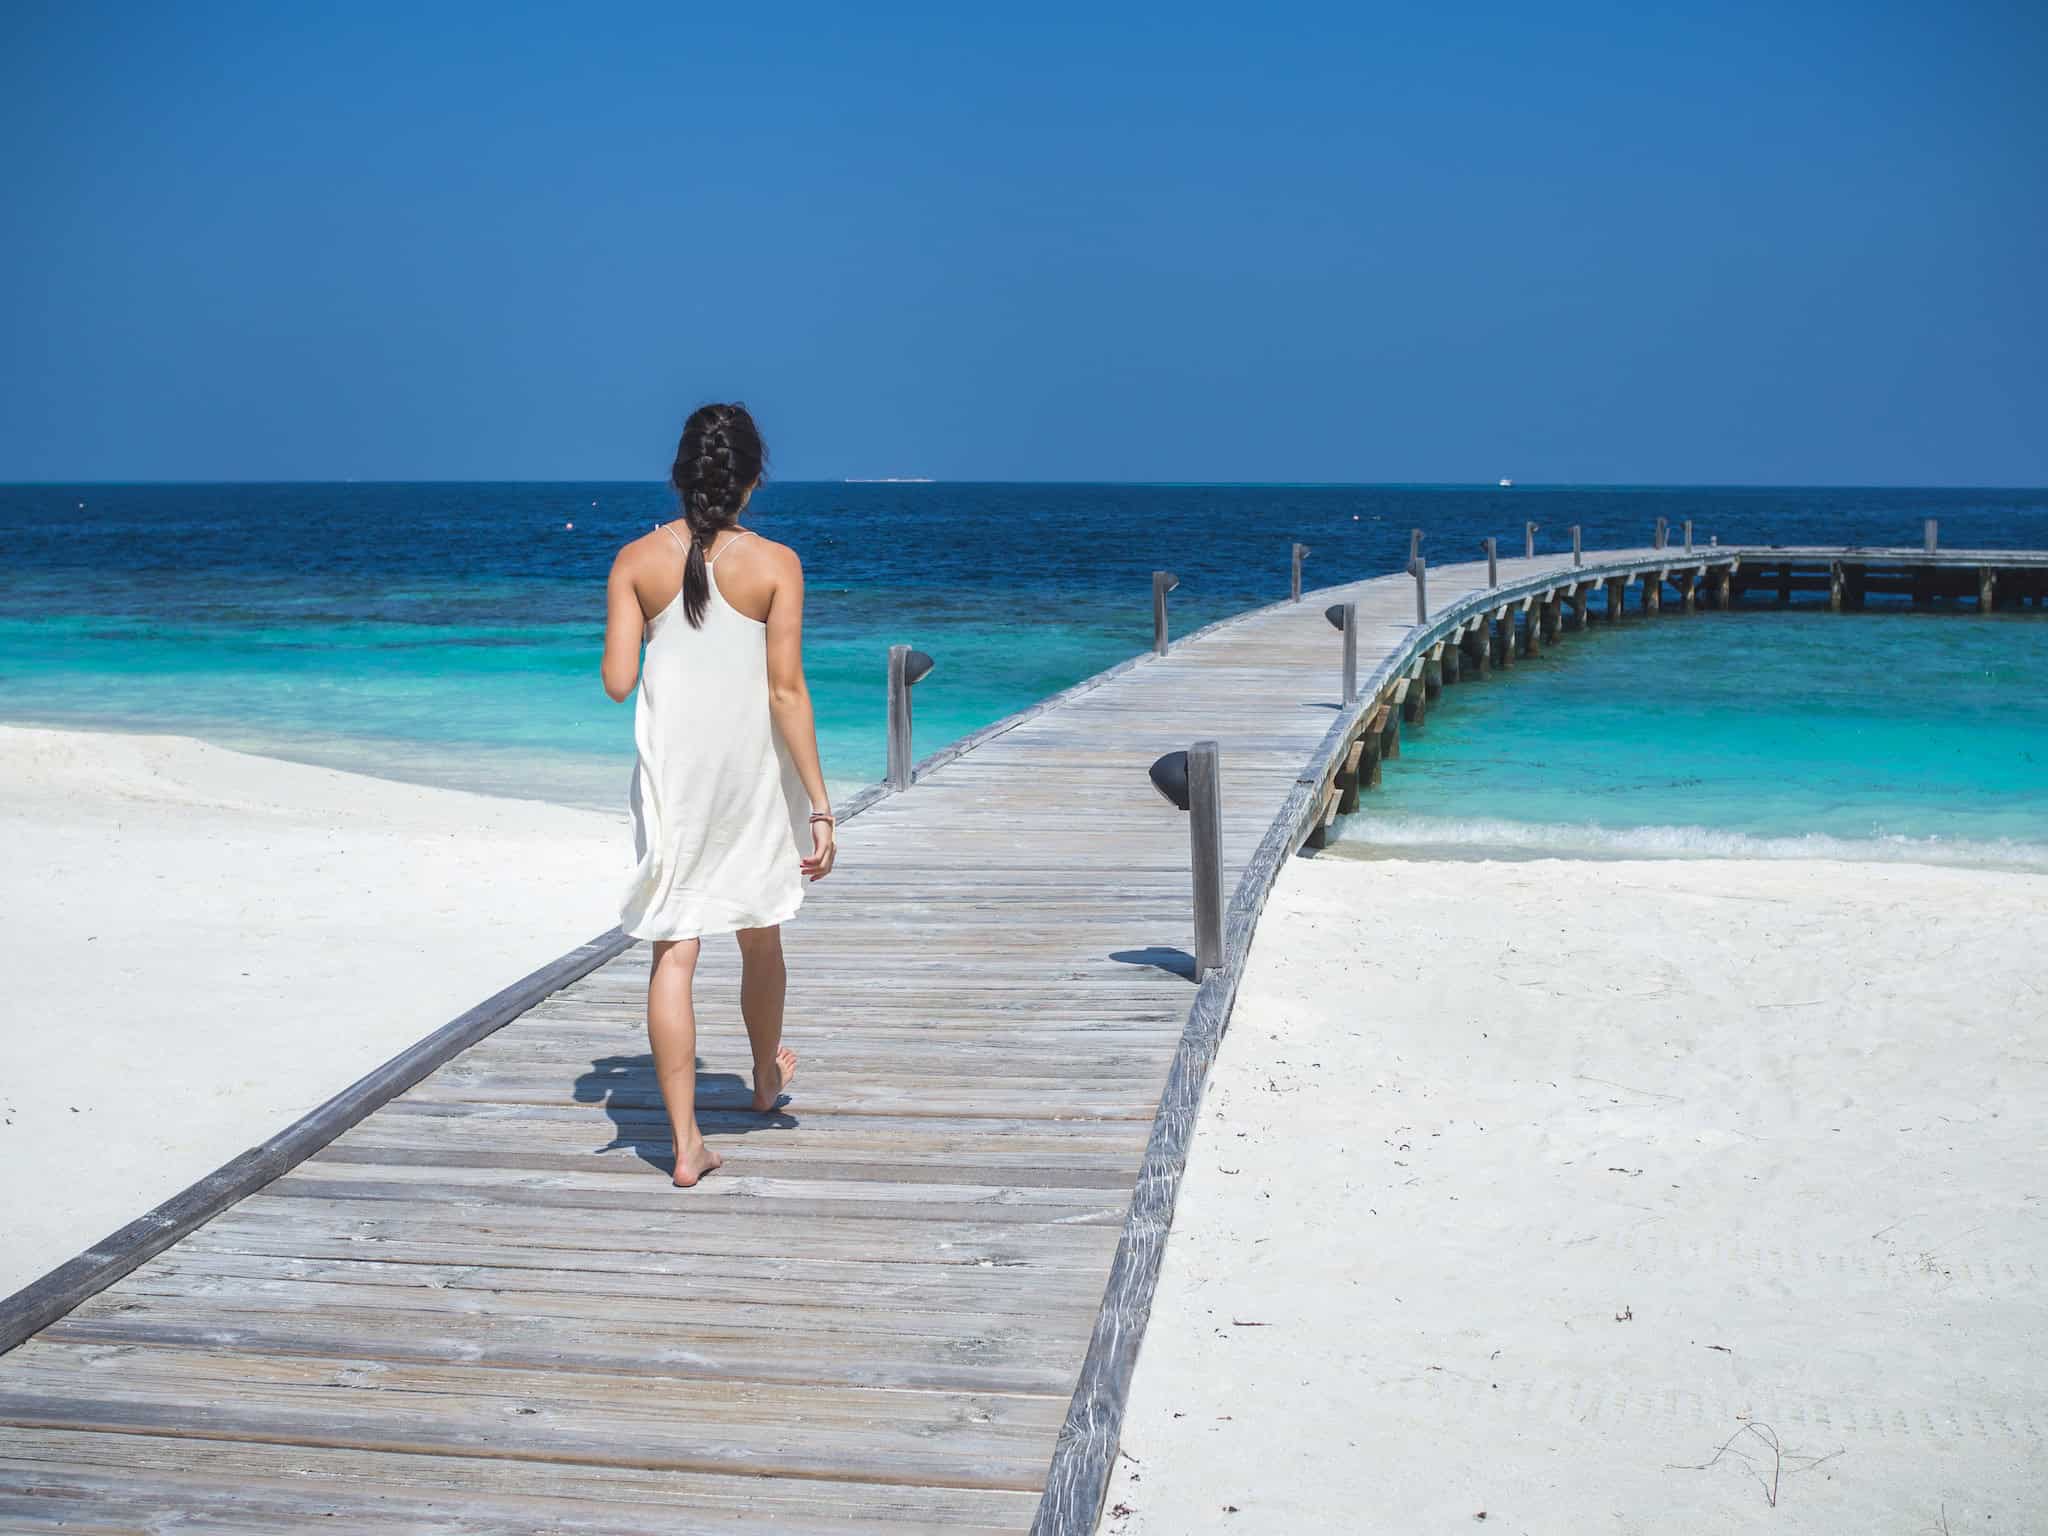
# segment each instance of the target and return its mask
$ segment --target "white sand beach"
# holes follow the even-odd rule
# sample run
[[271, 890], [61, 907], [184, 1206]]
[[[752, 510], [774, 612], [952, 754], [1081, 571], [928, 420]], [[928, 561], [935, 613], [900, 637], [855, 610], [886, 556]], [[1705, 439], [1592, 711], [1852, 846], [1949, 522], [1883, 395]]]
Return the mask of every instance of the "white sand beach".
[[1102, 1530], [1124, 1536], [1194, 1532], [2020, 1532], [2040, 1529], [2048, 1499], [2043, 1100], [2048, 1091], [2048, 880], [2024, 874], [1814, 862], [1406, 863], [1324, 858], [1290, 865], [1269, 907], [1205, 1102], [1138, 1371]]
[[421, 787], [232, 752], [184, 738], [0, 727], [1, 961], [6, 977], [0, 1047], [0, 1295], [18, 1288], [283, 1126], [388, 1057], [524, 974], [612, 925], [630, 857], [630, 831], [621, 817]]

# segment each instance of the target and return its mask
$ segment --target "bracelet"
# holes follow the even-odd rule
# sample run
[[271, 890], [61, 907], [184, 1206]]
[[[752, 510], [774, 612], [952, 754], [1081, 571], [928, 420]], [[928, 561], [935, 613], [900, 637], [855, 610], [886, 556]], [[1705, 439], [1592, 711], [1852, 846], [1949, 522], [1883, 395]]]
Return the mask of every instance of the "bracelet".
[[830, 811], [825, 812], [814, 812], [810, 814], [809, 821], [813, 823], [824, 821], [836, 825], [836, 818]]

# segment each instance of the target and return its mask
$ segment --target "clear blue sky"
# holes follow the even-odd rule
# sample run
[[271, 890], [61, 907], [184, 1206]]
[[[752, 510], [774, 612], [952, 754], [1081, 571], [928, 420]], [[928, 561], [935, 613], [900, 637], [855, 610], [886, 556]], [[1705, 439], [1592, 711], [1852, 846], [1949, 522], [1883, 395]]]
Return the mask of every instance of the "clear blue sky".
[[697, 6], [0, 4], [0, 479], [660, 478], [683, 413], [706, 398], [743, 397], [758, 410], [785, 478], [922, 473], [944, 478], [2048, 484], [2048, 7], [2040, 4], [1329, 6]]

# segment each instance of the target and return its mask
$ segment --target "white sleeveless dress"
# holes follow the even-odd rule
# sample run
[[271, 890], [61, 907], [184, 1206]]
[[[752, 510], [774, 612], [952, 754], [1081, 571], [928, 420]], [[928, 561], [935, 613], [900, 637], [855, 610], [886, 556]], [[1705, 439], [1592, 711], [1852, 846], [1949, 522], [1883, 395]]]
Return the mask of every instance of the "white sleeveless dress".
[[737, 539], [706, 562], [709, 592], [701, 629], [689, 626], [680, 595], [648, 623], [635, 718], [638, 758], [630, 795], [637, 860], [622, 907], [621, 925], [631, 937], [646, 940], [684, 939], [779, 924], [796, 915], [805, 895], [800, 859], [809, 850], [809, 800], [769, 712], [765, 624], [738, 612], [724, 599], [712, 568]]

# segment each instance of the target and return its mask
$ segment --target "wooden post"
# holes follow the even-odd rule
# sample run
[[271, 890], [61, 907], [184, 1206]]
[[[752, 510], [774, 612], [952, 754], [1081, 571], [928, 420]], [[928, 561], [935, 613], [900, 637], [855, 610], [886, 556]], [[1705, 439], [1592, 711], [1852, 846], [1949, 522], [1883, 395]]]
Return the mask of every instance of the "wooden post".
[[1778, 602], [1780, 606], [1790, 605], [1793, 571], [1791, 563], [1787, 561], [1779, 567], [1778, 594]]
[[1424, 663], [1421, 681], [1426, 699], [1432, 703], [1441, 698], [1444, 684], [1441, 656], [1442, 646], [1432, 647]]
[[1995, 602], [1996, 572], [1992, 567], [1980, 567], [1978, 573], [1978, 613], [1989, 614], [1994, 610]]
[[896, 791], [908, 790], [912, 780], [911, 732], [912, 719], [909, 681], [905, 672], [912, 648], [905, 643], [890, 646], [888, 655], [887, 692], [887, 752], [888, 784]]
[[1843, 611], [1844, 589], [1845, 585], [1844, 568], [1842, 562], [1836, 561], [1830, 563], [1829, 583], [1828, 612], [1839, 613]]
[[1497, 538], [1489, 537], [1482, 541], [1486, 553], [1488, 570], [1487, 583], [1489, 588], [1498, 586], [1497, 557]]
[[1177, 586], [1177, 577], [1166, 571], [1154, 571], [1153, 576], [1153, 611], [1155, 630], [1155, 655], [1163, 657], [1169, 650], [1167, 607], [1167, 594]]
[[1693, 552], [1693, 520], [1687, 519], [1682, 523], [1683, 535], [1683, 547], [1685, 552], [1689, 554]]
[[1308, 546], [1295, 541], [1292, 546], [1291, 600], [1297, 602], [1301, 601], [1302, 589], [1302, 566], [1304, 558], [1310, 551]]
[[1542, 649], [1541, 622], [1533, 603], [1533, 599], [1523, 599], [1523, 611], [1526, 615], [1526, 621], [1523, 627], [1525, 654], [1531, 658], [1541, 657]]
[[1589, 599], [1584, 582], [1574, 583], [1569, 595], [1572, 611], [1571, 628], [1576, 631], [1583, 631], [1587, 628]]
[[1357, 603], [1352, 601], [1343, 604], [1342, 621], [1342, 700], [1347, 706], [1357, 699], [1358, 633]]
[[1610, 577], [1605, 583], [1607, 598], [1607, 617], [1610, 622], [1617, 621], [1625, 615], [1625, 602], [1626, 580], [1621, 577]]
[[1188, 779], [1196, 948], [1196, 981], [1224, 965], [1224, 949], [1219, 750], [1215, 740], [1196, 741], [1188, 752]]
[[1644, 580], [1644, 600], [1643, 604], [1646, 615], [1654, 617], [1661, 614], [1662, 588], [1665, 572], [1660, 570], [1654, 573], [1646, 573]]
[[1573, 524], [1570, 529], [1572, 540], [1573, 563], [1575, 567], [1583, 566], [1583, 557], [1581, 525]]
[[1539, 525], [1532, 521], [1525, 521], [1525, 558], [1533, 558], [1535, 554], [1534, 541], [1534, 535], [1539, 529]]
[[1361, 788], [1361, 774], [1368, 732], [1353, 741], [1348, 749], [1338, 780], [1340, 790], [1337, 808], [1338, 814], [1350, 814], [1357, 810]]
[[1384, 708], [1384, 719], [1381, 731], [1381, 755], [1384, 760], [1398, 759], [1401, 754], [1400, 731], [1402, 713], [1391, 696]]
[[1714, 573], [1714, 597], [1716, 610], [1729, 611], [1732, 600], [1731, 593], [1733, 566], [1718, 567]]
[[1439, 662], [1443, 684], [1447, 686], [1456, 684], [1462, 680], [1462, 648], [1454, 639], [1443, 643]]
[[1923, 532], [1924, 552], [1928, 554], [1936, 553], [1938, 546], [1938, 520], [1933, 518], [1924, 519]]
[[1403, 700], [1403, 717], [1410, 724], [1420, 729], [1425, 725], [1429, 697], [1427, 688], [1418, 668], [1408, 679], [1408, 688]]
[[1461, 642], [1464, 651], [1466, 664], [1476, 678], [1485, 679], [1491, 674], [1491, 637], [1486, 619], [1482, 616], [1474, 625], [1469, 626]]
[[1417, 625], [1426, 624], [1428, 611], [1426, 583], [1426, 558], [1418, 554], [1413, 557], [1410, 568], [1415, 580], [1416, 620]]
[[1653, 535], [1653, 548], [1660, 550], [1665, 549], [1668, 538], [1668, 520], [1660, 515], [1656, 520]]
[[1516, 658], [1516, 608], [1511, 604], [1502, 608], [1496, 616], [1499, 626], [1500, 641], [1498, 661], [1503, 668], [1512, 667]]
[[1864, 610], [1866, 599], [1867, 568], [1859, 565], [1852, 565], [1845, 568], [1846, 601], [1849, 608], [1855, 610]]
[[1382, 758], [1386, 727], [1383, 720], [1376, 724], [1369, 724], [1361, 739], [1363, 750], [1360, 766], [1361, 789], [1376, 789], [1382, 786]]
[[1542, 605], [1544, 636], [1546, 642], [1555, 643], [1561, 638], [1562, 628], [1562, 597], [1554, 591], [1544, 597]]
[[1683, 611], [1687, 616], [1697, 614], [1697, 589], [1700, 571], [1696, 568], [1686, 572], [1681, 579], [1681, 588]]

